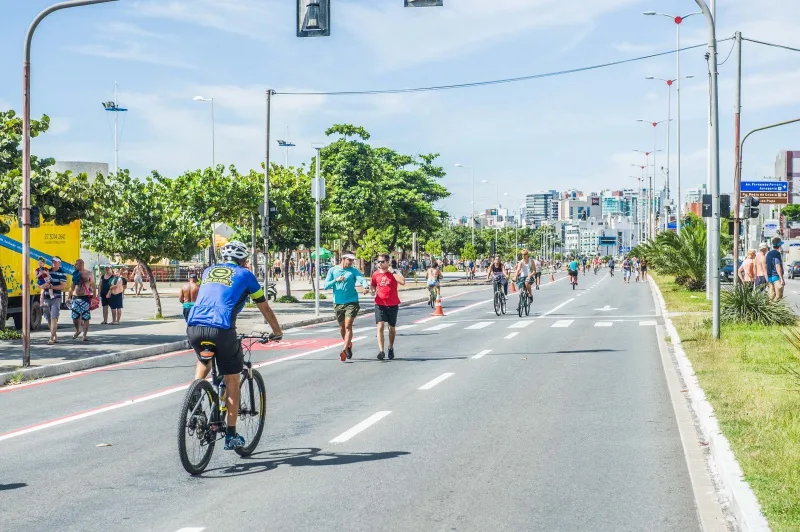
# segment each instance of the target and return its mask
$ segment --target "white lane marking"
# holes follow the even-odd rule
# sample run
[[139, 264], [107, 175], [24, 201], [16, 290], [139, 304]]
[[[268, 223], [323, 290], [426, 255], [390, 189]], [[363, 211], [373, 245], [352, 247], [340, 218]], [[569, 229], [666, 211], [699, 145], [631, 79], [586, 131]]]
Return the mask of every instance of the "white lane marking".
[[559, 320], [557, 321], [551, 325], [551, 327], [560, 328], [564, 328], [568, 327], [572, 324], [574, 320]]
[[424, 329], [422, 330], [424, 331], [438, 331], [454, 325], [454, 323], [443, 323]]
[[397, 326], [395, 329], [396, 331], [403, 330], [414, 327], [416, 325], [412, 324], [405, 324], [407, 325]]
[[492, 351], [491, 349], [486, 349], [488, 350], [484, 350], [471, 357], [473, 359], [479, 359], [481, 358]]
[[376, 327], [374, 326], [368, 326], [366, 327], [361, 327], [353, 330], [353, 332], [354, 334], [371, 330], [375, 330]]
[[576, 298], [570, 298], [570, 299], [548, 311], [543, 314], [542, 317], [547, 316], [553, 313], [571, 302]]
[[594, 327], [609, 327], [613, 326], [613, 322], [605, 321], [601, 321], [603, 322], [596, 322], [594, 325]]
[[368, 418], [349, 429], [330, 441], [329, 443], [342, 443], [347, 441], [379, 421], [390, 414], [392, 411], [379, 411]]
[[439, 376], [418, 388], [418, 390], [429, 390], [435, 386], [455, 374], [449, 371], [449, 373], [445, 373]]
[[654, 326], [658, 323], [656, 321], [652, 320], [648, 320], [644, 321], [640, 321], [639, 324], [641, 326]]
[[[93, 409], [33, 425], [22, 429], [0, 434], [0, 442], [16, 437], [76, 421], [121, 408], [130, 406], [162, 397], [188, 389], [192, 382], [168, 388], [161, 391]], [[298, 358], [339, 347], [339, 345], [334, 345], [276, 359], [253, 365], [254, 369]], [[359, 341], [364, 338], [354, 338], [353, 342]]]
[[495, 322], [491, 321], [485, 322], [487, 321], [483, 322], [479, 322], [474, 324], [464, 328], [466, 329], [464, 330], [470, 330], [481, 329], [493, 324]]
[[186, 527], [178, 530], [175, 532], [201, 532], [206, 529], [204, 528], [206, 527]]
[[508, 328], [515, 329], [520, 328], [518, 329], [524, 328], [534, 322], [531, 320], [525, 320], [523, 321], [518, 321], [509, 326]]
[[518, 335], [520, 333], [518, 332], [513, 332], [504, 337], [504, 339], [511, 339]]

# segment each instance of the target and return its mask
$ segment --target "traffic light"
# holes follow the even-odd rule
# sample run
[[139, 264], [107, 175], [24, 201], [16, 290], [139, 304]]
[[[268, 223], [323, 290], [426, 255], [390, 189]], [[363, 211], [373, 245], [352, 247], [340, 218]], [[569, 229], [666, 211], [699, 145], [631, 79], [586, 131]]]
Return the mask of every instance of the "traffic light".
[[730, 196], [724, 194], [720, 196], [720, 216], [723, 218], [728, 218], [730, 215]]
[[756, 197], [749, 196], [744, 198], [744, 218], [757, 218], [760, 213], [759, 204], [760, 206], [760, 199]]

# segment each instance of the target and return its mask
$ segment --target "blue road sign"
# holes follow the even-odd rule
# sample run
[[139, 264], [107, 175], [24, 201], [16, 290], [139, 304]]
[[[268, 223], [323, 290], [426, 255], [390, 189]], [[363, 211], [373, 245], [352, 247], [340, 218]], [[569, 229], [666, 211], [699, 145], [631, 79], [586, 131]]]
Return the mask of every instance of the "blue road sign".
[[788, 193], [788, 182], [784, 181], [741, 181], [741, 192], [781, 192]]

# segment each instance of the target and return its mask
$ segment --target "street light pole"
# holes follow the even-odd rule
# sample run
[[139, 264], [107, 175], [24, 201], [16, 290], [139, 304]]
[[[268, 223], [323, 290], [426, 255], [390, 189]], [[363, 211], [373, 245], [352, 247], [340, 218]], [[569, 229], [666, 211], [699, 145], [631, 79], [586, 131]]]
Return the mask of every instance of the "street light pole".
[[[215, 127], [214, 104], [214, 98], [205, 98], [201, 96], [195, 96], [194, 101], [210, 102], [211, 106], [212, 141], [212, 172], [216, 174], [215, 153]], [[215, 262], [215, 231], [213, 221], [211, 224], [211, 238], [209, 250], [209, 266]]]
[[321, 191], [320, 187], [321, 179], [321, 147], [315, 147], [317, 155], [316, 162], [315, 200], [315, 263], [316, 281], [312, 275], [312, 283], [317, 282], [314, 288], [315, 300], [315, 316], [319, 317], [320, 311], [319, 305], [320, 297], [319, 291], [320, 289], [320, 255], [321, 251], [320, 238], [320, 209]]
[[30, 230], [31, 226], [30, 197], [31, 174], [30, 131], [30, 93], [31, 51], [32, 41], [35, 31], [44, 18], [57, 11], [64, 9], [110, 2], [115, 0], [71, 0], [53, 5], [40, 12], [31, 23], [25, 35], [23, 59], [22, 132], [22, 149], [23, 153], [22, 170], [22, 203], [21, 207], [22, 213], [22, 332], [23, 354], [23, 367], [30, 367], [30, 311], [31, 307], [30, 294]]
[[265, 271], [264, 282], [264, 290], [266, 294], [267, 291], [270, 266], [269, 243], [270, 222], [269, 217], [269, 180], [270, 158], [271, 113], [271, 98], [276, 92], [268, 88], [266, 91], [265, 142], [265, 165], [264, 188], [264, 195], [262, 229], [264, 244], [264, 252], [265, 262], [264, 267]]

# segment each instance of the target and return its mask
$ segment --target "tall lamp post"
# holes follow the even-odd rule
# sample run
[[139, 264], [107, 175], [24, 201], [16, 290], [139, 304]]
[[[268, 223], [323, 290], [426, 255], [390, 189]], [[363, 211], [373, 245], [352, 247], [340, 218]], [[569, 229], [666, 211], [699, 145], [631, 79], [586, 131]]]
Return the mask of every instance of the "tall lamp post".
[[475, 222], [474, 218], [475, 208], [475, 182], [474, 167], [469, 165], [465, 165], [460, 163], [456, 163], [455, 166], [461, 168], [468, 168], [471, 170], [472, 178], [472, 192], [471, 211], [470, 215], [471, 235], [471, 243], [474, 249], [475, 241]]
[[[205, 98], [201, 96], [194, 97], [194, 101], [206, 102], [210, 102], [211, 106], [211, 121], [212, 143], [212, 171], [216, 174], [215, 153], [215, 129], [214, 106], [214, 98]], [[209, 250], [209, 266], [215, 262], [215, 229], [212, 221], [211, 228], [211, 238]]]
[[[666, 179], [667, 199], [670, 200], [670, 163], [671, 165], [670, 156], [671, 134], [670, 130], [671, 122], [671, 91], [672, 85], [676, 82], [680, 83], [680, 79], [690, 79], [695, 76], [690, 75], [682, 78], [668, 79], [652, 76], [648, 76], [644, 79], [662, 81], [666, 83], [668, 91], [668, 110], [667, 133], [667, 154]], [[680, 204], [680, 185], [678, 185], [678, 204]], [[680, 220], [680, 207], [678, 207], [677, 215], [677, 219]], [[665, 228], [668, 227], [669, 220], [665, 219]]]
[[[653, 193], [653, 181], [655, 178], [657, 169], [656, 158], [656, 152], [661, 150], [657, 150], [657, 126], [664, 122], [668, 122], [668, 120], [654, 121], [650, 121], [639, 119], [638, 122], [651, 125], [654, 129], [653, 167], [653, 179], [650, 183], [650, 187], [649, 196], [651, 204], [650, 209], [650, 214], [651, 218], [654, 218], [654, 213], [655, 209]], [[650, 238], [654, 238], [656, 234], [654, 224], [655, 220], [653, 219], [650, 223]]]
[[[641, 215], [639, 211], [639, 205], [637, 205], [636, 225], [637, 231], [637, 246], [641, 241], [641, 226], [640, 221]], [[628, 176], [638, 181], [637, 197], [637, 201], [640, 205], [641, 202], [638, 202], [638, 198], [640, 197], [642, 190], [642, 186], [643, 176]], [[638, 166], [637, 164], [633, 166]]]
[[507, 192], [503, 195], [511, 197], [524, 201], [518, 205], [519, 213], [519, 219], [517, 223], [515, 223], [515, 252], [514, 261], [516, 262], [518, 259], [518, 229], [522, 222], [521, 213], [521, 208], [525, 203], [525, 199], [519, 196]]
[[676, 131], [677, 169], [676, 175], [677, 193], [677, 232], [680, 233], [681, 205], [682, 200], [681, 197], [681, 111], [680, 80], [688, 78], [681, 78], [680, 67], [680, 30], [682, 22], [692, 16], [703, 14], [700, 12], [695, 12], [682, 16], [675, 16], [663, 13], [652, 11], [648, 11], [643, 15], [653, 16], [657, 15], [669, 18], [675, 23], [676, 29], [676, 57], [677, 69], [675, 81], [676, 81], [676, 101], [677, 105], [676, 120]]
[[36, 29], [43, 19], [54, 12], [64, 9], [110, 2], [115, 0], [72, 0], [53, 5], [40, 12], [32, 22], [27, 30], [24, 42], [23, 61], [22, 129], [22, 148], [23, 152], [22, 173], [22, 206], [22, 321], [23, 367], [30, 366], [30, 235], [31, 222], [30, 201], [31, 167], [30, 140], [30, 92], [31, 52], [32, 40]]

